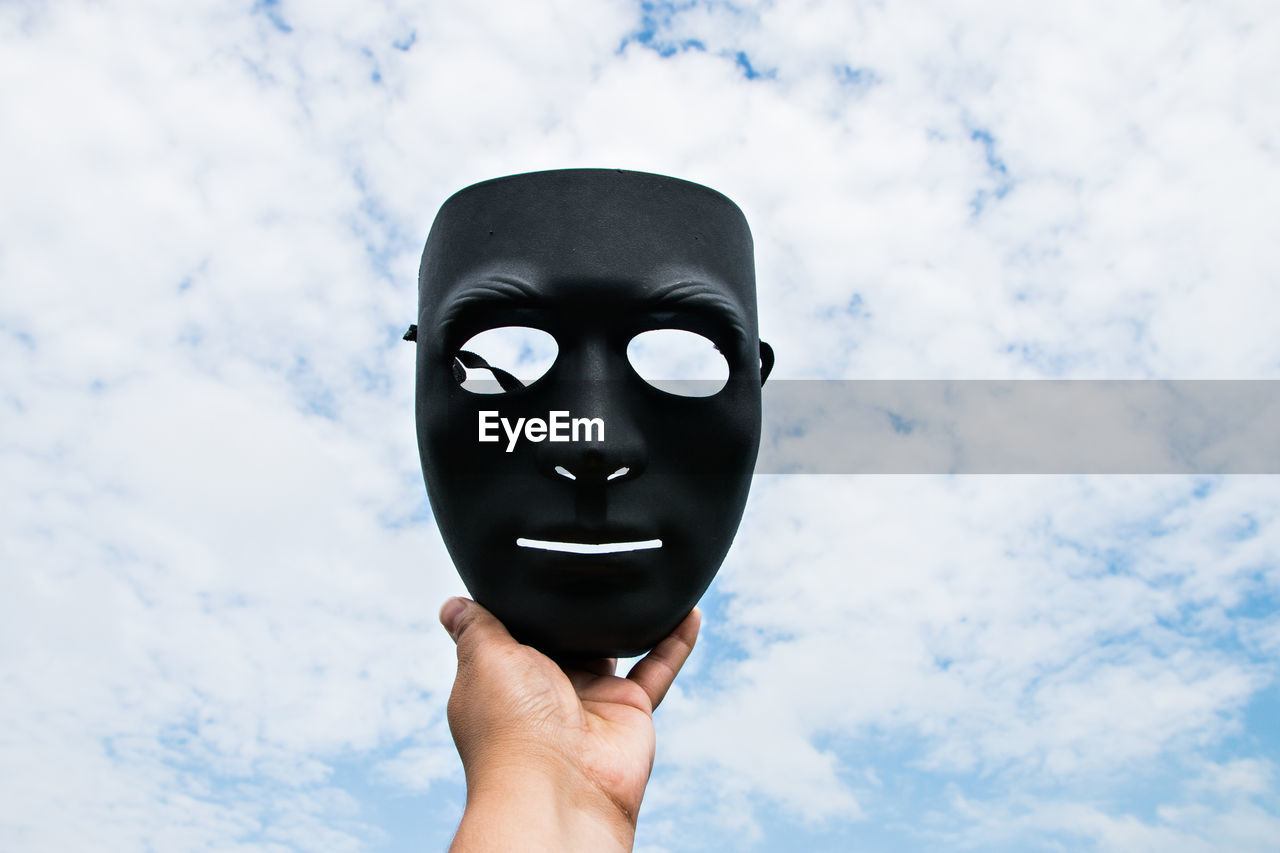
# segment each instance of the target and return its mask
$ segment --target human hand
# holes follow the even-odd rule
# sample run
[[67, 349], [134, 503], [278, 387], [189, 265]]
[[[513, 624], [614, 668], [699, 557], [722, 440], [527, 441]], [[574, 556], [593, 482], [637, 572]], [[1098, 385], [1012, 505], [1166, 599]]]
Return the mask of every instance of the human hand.
[[652, 715], [693, 648], [701, 621], [696, 607], [673, 632], [634, 666], [625, 678], [615, 676], [616, 660], [608, 659], [560, 664], [515, 640], [492, 614], [475, 602], [455, 597], [444, 604], [439, 619], [457, 643], [458, 671], [448, 705], [448, 721], [465, 770], [468, 803], [451, 851], [529, 850], [586, 851], [631, 850], [637, 817], [654, 758], [655, 738]]

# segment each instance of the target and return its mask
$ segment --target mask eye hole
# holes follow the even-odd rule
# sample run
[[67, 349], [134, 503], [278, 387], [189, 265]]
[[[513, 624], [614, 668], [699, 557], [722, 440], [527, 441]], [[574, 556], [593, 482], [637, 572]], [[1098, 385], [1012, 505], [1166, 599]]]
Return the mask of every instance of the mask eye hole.
[[709, 397], [719, 392], [729, 380], [729, 365], [724, 356], [710, 339], [690, 331], [679, 329], [656, 329], [639, 333], [628, 342], [627, 356], [632, 368], [649, 385], [665, 392], [685, 397]]
[[545, 331], [531, 327], [507, 326], [487, 330], [474, 335], [455, 353], [452, 363], [453, 376], [465, 391], [478, 394], [497, 394], [509, 392], [532, 384], [548, 372], [556, 360], [558, 347], [554, 337]]

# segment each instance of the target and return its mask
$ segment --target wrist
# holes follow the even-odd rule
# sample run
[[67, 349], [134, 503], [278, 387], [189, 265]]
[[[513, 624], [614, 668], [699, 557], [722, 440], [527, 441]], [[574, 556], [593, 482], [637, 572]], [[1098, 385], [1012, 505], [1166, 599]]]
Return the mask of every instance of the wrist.
[[551, 851], [605, 853], [632, 850], [637, 815], [573, 768], [539, 766], [537, 762], [510, 763], [488, 767], [482, 772], [467, 771], [467, 805], [450, 853], [478, 853], [482, 851]]

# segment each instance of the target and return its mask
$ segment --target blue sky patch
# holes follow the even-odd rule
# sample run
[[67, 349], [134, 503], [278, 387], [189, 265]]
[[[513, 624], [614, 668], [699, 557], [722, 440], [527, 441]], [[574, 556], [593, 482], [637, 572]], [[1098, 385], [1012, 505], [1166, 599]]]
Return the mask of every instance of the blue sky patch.
[[980, 215], [990, 203], [1004, 198], [1014, 186], [1005, 162], [999, 154], [995, 138], [989, 130], [977, 127], [970, 132], [970, 139], [980, 145], [993, 186], [981, 188], [975, 192], [970, 201], [971, 212], [975, 216]]
[[265, 16], [277, 31], [288, 34], [293, 32], [293, 27], [284, 19], [281, 0], [257, 0], [252, 11]]
[[880, 83], [881, 79], [872, 68], [856, 67], [846, 64], [840, 64], [833, 67], [833, 73], [838, 83], [843, 87], [862, 90], [868, 89]]

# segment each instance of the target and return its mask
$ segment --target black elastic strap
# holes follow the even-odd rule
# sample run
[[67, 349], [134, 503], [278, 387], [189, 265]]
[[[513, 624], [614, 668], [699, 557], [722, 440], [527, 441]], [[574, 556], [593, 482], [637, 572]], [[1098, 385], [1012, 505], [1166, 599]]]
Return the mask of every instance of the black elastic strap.
[[772, 347], [764, 341], [760, 341], [760, 356], [761, 384], [762, 387], [774, 367], [775, 357]]
[[465, 368], [488, 370], [498, 382], [504, 392], [508, 392], [526, 387], [522, 382], [507, 371], [490, 366], [484, 358], [470, 351], [460, 350], [455, 357], [454, 366], [454, 375], [460, 383], [465, 380]]

